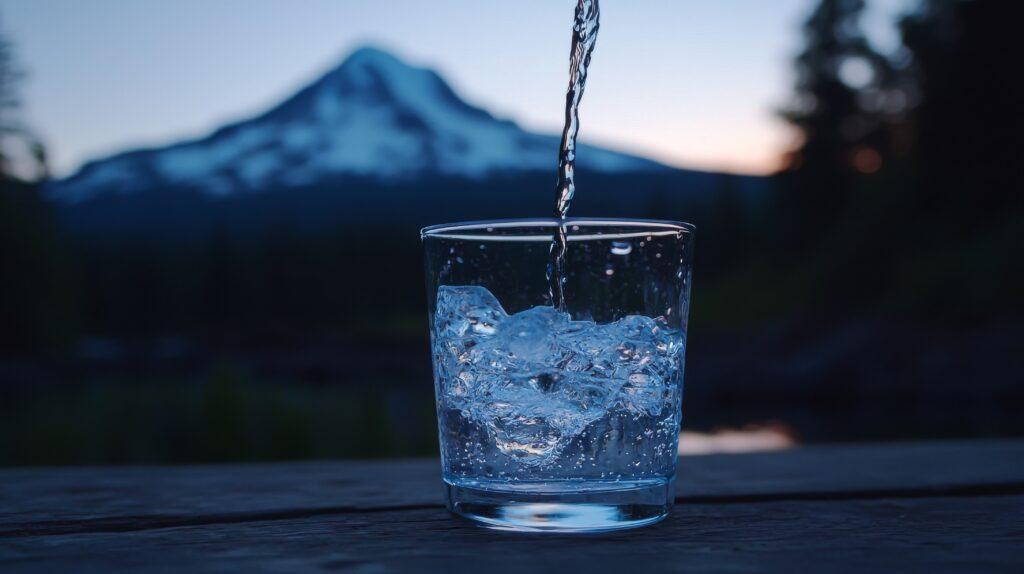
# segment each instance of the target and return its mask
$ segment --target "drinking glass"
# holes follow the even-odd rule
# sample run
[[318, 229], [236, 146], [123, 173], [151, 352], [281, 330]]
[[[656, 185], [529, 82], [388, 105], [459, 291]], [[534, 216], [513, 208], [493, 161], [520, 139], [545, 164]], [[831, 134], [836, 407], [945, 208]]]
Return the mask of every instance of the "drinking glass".
[[[612, 219], [523, 219], [446, 224], [423, 228], [428, 307], [442, 468], [450, 511], [490, 527], [524, 531], [591, 532], [648, 525], [665, 517], [672, 506], [683, 384], [683, 371], [695, 227], [682, 222]], [[553, 241], [561, 225], [567, 240], [561, 279], [564, 296], [563, 308], [553, 308], [549, 273]]]

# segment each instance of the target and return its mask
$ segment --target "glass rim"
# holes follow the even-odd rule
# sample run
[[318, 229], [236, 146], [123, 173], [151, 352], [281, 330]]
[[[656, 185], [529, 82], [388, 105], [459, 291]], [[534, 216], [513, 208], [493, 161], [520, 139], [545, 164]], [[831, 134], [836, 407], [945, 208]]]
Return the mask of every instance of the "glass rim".
[[457, 240], [484, 241], [552, 241], [553, 234], [516, 234], [504, 235], [491, 233], [496, 228], [554, 228], [560, 225], [596, 227], [624, 227], [628, 230], [615, 233], [568, 234], [567, 240], [574, 241], [624, 239], [654, 236], [676, 235], [681, 232], [693, 235], [696, 231], [696, 226], [691, 223], [680, 221], [638, 218], [609, 218], [572, 217], [562, 220], [551, 218], [515, 218], [471, 221], [437, 224], [422, 228], [420, 233], [421, 241], [430, 238]]

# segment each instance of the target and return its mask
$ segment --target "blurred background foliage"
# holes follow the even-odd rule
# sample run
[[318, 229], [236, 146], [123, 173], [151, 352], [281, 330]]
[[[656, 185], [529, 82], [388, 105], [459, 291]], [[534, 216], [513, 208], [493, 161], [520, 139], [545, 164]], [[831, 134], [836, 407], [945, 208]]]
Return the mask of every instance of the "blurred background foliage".
[[[1019, 299], [1024, 292], [1020, 92], [1006, 2], [925, 0], [899, 23], [903, 46], [893, 54], [876, 53], [859, 29], [862, 0], [821, 0], [806, 19], [791, 103], [778, 111], [802, 136], [764, 192], [752, 195], [745, 177], [723, 175], [707, 180], [708, 193], [682, 194], [669, 176], [581, 178], [579, 214], [688, 219], [699, 227], [685, 413], [690, 429], [780, 420], [805, 441], [1019, 435], [1024, 324]], [[400, 198], [476, 192], [476, 183], [445, 180], [407, 184], [345, 182], [370, 194], [391, 194], [388, 221], [368, 207], [363, 225], [338, 224], [344, 205], [331, 182], [295, 194], [210, 202], [171, 190], [134, 207], [161, 215], [154, 219], [80, 206], [73, 217], [43, 194], [48, 172], [45, 149], [20, 120], [17, 95], [21, 75], [12, 45], [0, 38], [0, 464], [135, 463], [416, 455], [436, 453], [418, 236], [423, 215]], [[460, 216], [483, 218], [527, 214], [533, 206], [510, 203], [516, 189], [551, 187], [552, 174], [488, 182], [492, 202]], [[614, 196], [628, 186], [659, 190], [653, 202], [625, 207]], [[29, 157], [28, 170], [12, 171], [6, 157]]]

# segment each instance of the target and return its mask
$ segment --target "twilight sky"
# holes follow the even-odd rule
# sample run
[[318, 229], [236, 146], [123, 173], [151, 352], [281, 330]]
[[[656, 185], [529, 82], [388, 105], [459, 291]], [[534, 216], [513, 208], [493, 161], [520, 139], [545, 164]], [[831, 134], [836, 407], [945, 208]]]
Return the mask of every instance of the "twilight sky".
[[[204, 134], [226, 121], [241, 119], [268, 107], [337, 64], [355, 47], [371, 42], [415, 64], [435, 67], [465, 99], [533, 130], [555, 133], [560, 129], [574, 0], [164, 0], [0, 0], [0, 27], [15, 41], [19, 61], [29, 74], [23, 89], [26, 118], [48, 144], [57, 176], [72, 173], [83, 161], [137, 145], [155, 145]], [[814, 0], [603, 0], [601, 29], [582, 110], [582, 140], [646, 155], [676, 166], [750, 173], [770, 173], [793, 136], [772, 112], [785, 102], [792, 82], [791, 59], [800, 47], [799, 27]], [[914, 0], [869, 0], [864, 27], [879, 49], [890, 50], [899, 45], [892, 19], [914, 5]]]

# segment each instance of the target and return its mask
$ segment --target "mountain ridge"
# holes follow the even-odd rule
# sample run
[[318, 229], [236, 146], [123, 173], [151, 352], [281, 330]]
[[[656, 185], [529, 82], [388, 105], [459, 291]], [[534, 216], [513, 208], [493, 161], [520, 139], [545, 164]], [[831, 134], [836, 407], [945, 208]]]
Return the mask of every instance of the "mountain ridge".
[[[108, 193], [127, 193], [179, 187], [218, 197], [240, 192], [305, 186], [344, 175], [406, 181], [432, 175], [453, 176], [479, 180], [493, 174], [554, 170], [559, 137], [530, 132], [462, 99], [435, 70], [411, 66], [380, 48], [365, 46], [353, 51], [342, 63], [263, 112], [222, 126], [203, 136], [164, 145], [129, 150], [87, 162], [76, 173], [49, 186], [51, 196], [73, 202]], [[579, 146], [579, 164], [582, 170], [609, 173], [673, 171], [669, 167], [642, 157], [584, 144]]]

